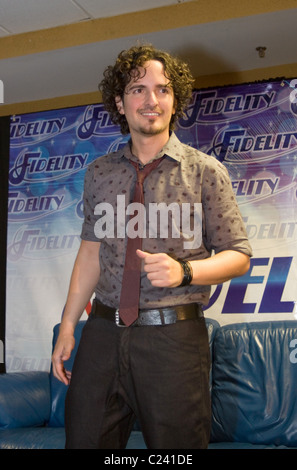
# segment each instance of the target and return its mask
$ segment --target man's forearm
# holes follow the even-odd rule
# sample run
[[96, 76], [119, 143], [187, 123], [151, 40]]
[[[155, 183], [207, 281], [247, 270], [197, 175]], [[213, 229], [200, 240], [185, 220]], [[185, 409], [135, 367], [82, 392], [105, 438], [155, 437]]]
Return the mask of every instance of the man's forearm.
[[[192, 268], [192, 279], [191, 284], [200, 285], [213, 285], [222, 283], [231, 279], [245, 274], [249, 268], [250, 262], [249, 256], [242, 253], [230, 250], [226, 250], [204, 260], [191, 260], [190, 264]], [[153, 286], [158, 287], [179, 287], [183, 279], [183, 270], [179, 262], [168, 255], [164, 253], [157, 253], [153, 254], [137, 250], [137, 254], [143, 261], [143, 268], [146, 273], [148, 278]]]
[[248, 271], [250, 264], [250, 257], [243, 253], [231, 250], [225, 250], [209, 258], [202, 260], [192, 261], [190, 262], [193, 272], [192, 284], [201, 285], [214, 285], [223, 283], [235, 277], [241, 276]]

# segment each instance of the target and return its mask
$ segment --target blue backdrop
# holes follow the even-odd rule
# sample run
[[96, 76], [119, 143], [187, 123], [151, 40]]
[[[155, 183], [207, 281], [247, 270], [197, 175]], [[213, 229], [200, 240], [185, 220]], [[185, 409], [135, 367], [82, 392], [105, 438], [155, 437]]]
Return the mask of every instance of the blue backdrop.
[[[122, 146], [127, 140], [111, 122], [101, 104], [30, 114], [12, 116], [10, 128], [10, 148], [7, 259], [6, 363], [8, 371], [46, 369], [50, 366], [52, 328], [60, 320], [67, 293], [70, 275], [80, 240], [83, 182], [86, 166], [96, 158]], [[296, 254], [297, 142], [297, 108], [292, 81], [275, 81], [195, 91], [185, 117], [179, 121], [177, 135], [182, 141], [220, 160], [228, 169], [254, 252], [250, 271], [243, 277], [213, 288], [210, 304], [204, 313], [222, 324], [241, 321], [289, 319], [296, 318], [296, 283], [297, 277]]]

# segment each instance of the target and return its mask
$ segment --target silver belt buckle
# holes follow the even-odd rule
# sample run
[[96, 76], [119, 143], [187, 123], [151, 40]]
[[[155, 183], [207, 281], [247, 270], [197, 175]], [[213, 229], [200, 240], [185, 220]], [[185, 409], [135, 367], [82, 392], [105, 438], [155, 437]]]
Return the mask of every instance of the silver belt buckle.
[[119, 310], [118, 308], [115, 312], [115, 322], [118, 327], [126, 327], [126, 325], [122, 324], [124, 325], [120, 324], [120, 319]]

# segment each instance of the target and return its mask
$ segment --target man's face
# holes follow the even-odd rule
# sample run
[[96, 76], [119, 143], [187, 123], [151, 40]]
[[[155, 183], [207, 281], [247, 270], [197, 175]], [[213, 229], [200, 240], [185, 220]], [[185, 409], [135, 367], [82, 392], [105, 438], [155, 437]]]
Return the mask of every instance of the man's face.
[[169, 127], [172, 115], [175, 113], [175, 102], [173, 90], [170, 85], [170, 81], [165, 77], [164, 72], [163, 63], [153, 60], [145, 63], [143, 68], [140, 68], [140, 77], [134, 80], [132, 79], [126, 87], [123, 99], [117, 97], [116, 101], [119, 112], [125, 116], [129, 125], [130, 132], [132, 139], [136, 134], [144, 136], [151, 136], [163, 133], [169, 134]]

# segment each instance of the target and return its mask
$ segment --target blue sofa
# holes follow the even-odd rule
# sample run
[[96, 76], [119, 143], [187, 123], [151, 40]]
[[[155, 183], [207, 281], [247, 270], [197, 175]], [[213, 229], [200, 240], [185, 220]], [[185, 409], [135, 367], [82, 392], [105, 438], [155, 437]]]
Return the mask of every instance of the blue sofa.
[[[207, 319], [207, 323], [212, 361], [211, 377], [212, 413], [213, 411], [211, 441], [208, 449], [297, 448], [297, 402], [296, 398], [297, 370], [297, 326], [295, 321], [285, 321], [242, 323], [220, 326], [216, 321]], [[7, 373], [0, 375], [0, 449], [63, 449], [65, 441], [64, 424], [64, 401], [67, 388], [53, 377], [52, 373], [34, 371], [30, 372]], [[145, 444], [140, 430], [134, 429], [126, 449], [146, 449]], [[76, 329], [76, 348], [85, 322], [80, 321]], [[53, 335], [53, 346], [57, 338], [59, 325], [55, 325]], [[76, 350], [66, 366], [71, 369]]]

